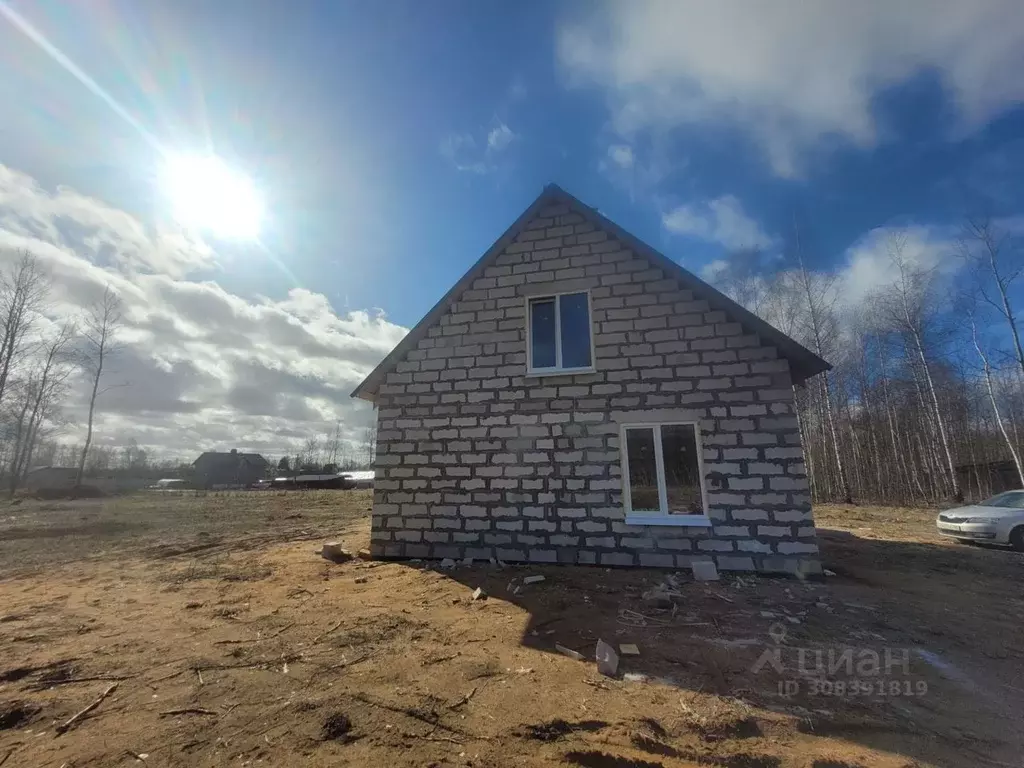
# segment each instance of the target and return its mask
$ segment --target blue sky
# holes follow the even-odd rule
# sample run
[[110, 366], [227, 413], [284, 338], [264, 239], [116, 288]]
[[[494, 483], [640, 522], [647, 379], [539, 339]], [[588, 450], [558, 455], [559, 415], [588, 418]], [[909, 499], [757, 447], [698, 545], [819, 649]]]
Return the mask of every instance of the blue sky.
[[[777, 252], [795, 220], [808, 235], [813, 268], [868, 275], [874, 262], [851, 263], [882, 227], [913, 226], [933, 262], [951, 258], [950, 242], [964, 214], [982, 207], [1010, 221], [1024, 212], [1024, 20], [1014, 2], [820, 3], [551, 2], [479, 3], [466, 0], [355, 2], [196, 0], [70, 3], [17, 0], [10, 5], [98, 85], [122, 110], [120, 114], [7, 19], [0, 19], [0, 104], [0, 162], [43, 197], [64, 186], [105, 207], [108, 228], [114, 211], [124, 211], [151, 233], [173, 227], [156, 175], [160, 149], [211, 149], [255, 181], [269, 209], [259, 247], [206, 237], [198, 252], [163, 270], [152, 256], [119, 257], [118, 245], [86, 257], [99, 270], [165, 272], [178, 282], [210, 284], [241, 303], [286, 302], [301, 288], [305, 302], [347, 323], [350, 312], [380, 308], [396, 327], [413, 325], [548, 182], [556, 182], [696, 273], [745, 244]], [[341, 407], [310, 404], [326, 421]], [[7, 216], [17, 216], [17, 193], [7, 192]], [[68, 217], [57, 216], [68, 249]], [[399, 331], [387, 328], [381, 348]]]

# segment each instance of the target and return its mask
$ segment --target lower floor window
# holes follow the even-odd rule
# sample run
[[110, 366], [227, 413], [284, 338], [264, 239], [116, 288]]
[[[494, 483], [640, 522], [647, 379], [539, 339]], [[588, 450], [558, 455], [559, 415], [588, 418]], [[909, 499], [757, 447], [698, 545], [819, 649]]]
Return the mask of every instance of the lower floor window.
[[692, 423], [623, 425], [620, 444], [623, 463], [623, 496], [627, 515], [669, 517], [674, 516], [703, 516], [707, 513], [704, 500], [702, 462], [698, 426]]

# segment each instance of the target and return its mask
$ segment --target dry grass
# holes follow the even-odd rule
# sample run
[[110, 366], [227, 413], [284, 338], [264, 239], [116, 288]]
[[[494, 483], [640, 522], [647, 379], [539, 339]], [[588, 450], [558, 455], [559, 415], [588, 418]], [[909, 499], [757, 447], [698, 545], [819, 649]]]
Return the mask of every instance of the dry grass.
[[[641, 596], [665, 578], [665, 572], [556, 567], [494, 569], [485, 565], [442, 572], [396, 563], [328, 563], [314, 554], [314, 539], [339, 537], [353, 549], [366, 545], [369, 496], [361, 491], [164, 497], [17, 505], [0, 513], [0, 645], [0, 763], [8, 753], [7, 765], [141, 765], [209, 766], [225, 764], [252, 765], [694, 766], [771, 767], [1016, 765], [1021, 754], [1022, 662], [1020, 577], [1024, 561], [1014, 553], [951, 545], [933, 536], [929, 512], [827, 506], [818, 510], [827, 564], [841, 575], [824, 584], [744, 577], [704, 586], [681, 577], [674, 610], [647, 605]], [[909, 676], [930, 686], [926, 697], [810, 695], [794, 671], [753, 670], [781, 625], [784, 650], [922, 648], [932, 661], [912, 655]], [[592, 656], [596, 640], [638, 643], [642, 656], [622, 658], [623, 679], [602, 678], [592, 662], [578, 662], [554, 652], [556, 642]], [[120, 686], [63, 736], [53, 728], [95, 700], [114, 681]], [[507, 585], [527, 573], [543, 573], [547, 580], [512, 593]], [[797, 678], [805, 688], [795, 697], [779, 696], [779, 681]], [[489, 592], [488, 600], [469, 599], [477, 585]]]

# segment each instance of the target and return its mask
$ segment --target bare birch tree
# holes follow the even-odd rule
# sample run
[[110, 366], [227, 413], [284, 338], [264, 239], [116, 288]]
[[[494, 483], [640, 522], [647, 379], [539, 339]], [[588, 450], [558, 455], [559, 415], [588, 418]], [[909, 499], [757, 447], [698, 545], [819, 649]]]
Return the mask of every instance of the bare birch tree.
[[1024, 348], [1018, 326], [1018, 319], [1010, 297], [1013, 284], [1024, 271], [1024, 252], [1004, 233], [1000, 232], [989, 217], [969, 219], [965, 226], [965, 236], [961, 242], [961, 250], [969, 264], [975, 267], [976, 273], [983, 272], [990, 276], [995, 292], [995, 297], [986, 281], [979, 281], [978, 290], [980, 296], [998, 312], [1006, 321], [1021, 382], [1024, 383]]
[[[906, 256], [906, 234], [896, 231], [889, 237], [888, 254], [899, 275], [896, 281], [878, 295], [879, 303], [894, 328], [898, 329], [907, 341], [923, 379], [922, 406], [927, 413], [924, 401], [927, 396], [932, 411], [929, 415], [935, 427], [943, 458], [951, 495], [956, 500], [962, 500], [963, 496], [958, 479], [945, 417], [941, 408], [926, 346], [926, 338], [932, 326], [936, 305], [934, 290], [935, 270], [913, 264]], [[921, 446], [927, 452], [935, 449], [934, 442]], [[940, 463], [933, 468], [937, 471], [943, 471]]]
[[998, 400], [993, 383], [993, 372], [988, 355], [978, 337], [978, 329], [974, 311], [972, 307], [965, 307], [970, 322], [973, 345], [981, 361], [986, 389], [990, 402], [993, 418], [1005, 442], [1021, 483], [1021, 487], [1024, 487], [1024, 466], [1022, 466], [1021, 456], [1012, 437], [1008, 431], [1001, 413]]
[[[799, 230], [794, 228], [793, 254], [797, 262], [794, 277], [803, 301], [804, 335], [810, 342], [812, 350], [821, 358], [827, 359], [834, 345], [837, 327], [835, 307], [837, 296], [835, 290], [836, 276], [813, 273], [806, 266]], [[822, 393], [822, 401], [833, 450], [837, 479], [844, 501], [849, 504], [853, 502], [850, 485], [840, 448], [832, 395], [829, 370], [819, 376]]]
[[41, 361], [28, 379], [14, 432], [13, 451], [9, 468], [9, 492], [13, 496], [31, 465], [33, 454], [41, 438], [45, 421], [52, 418], [65, 392], [66, 384], [72, 369], [71, 347], [75, 337], [75, 325], [67, 321], [45, 345]]
[[35, 256], [24, 252], [5, 273], [0, 273], [0, 406], [4, 401], [13, 373], [17, 367], [31, 352], [31, 332], [43, 307], [49, 288], [47, 276]]
[[116, 337], [122, 323], [121, 301], [111, 287], [107, 286], [101, 299], [90, 310], [84, 324], [83, 339], [85, 343], [82, 355], [83, 368], [91, 377], [91, 389], [89, 403], [86, 438], [81, 452], [75, 484], [81, 486], [92, 439], [97, 398], [104, 392], [99, 389], [105, 366], [109, 363], [109, 358], [117, 352], [118, 346]]

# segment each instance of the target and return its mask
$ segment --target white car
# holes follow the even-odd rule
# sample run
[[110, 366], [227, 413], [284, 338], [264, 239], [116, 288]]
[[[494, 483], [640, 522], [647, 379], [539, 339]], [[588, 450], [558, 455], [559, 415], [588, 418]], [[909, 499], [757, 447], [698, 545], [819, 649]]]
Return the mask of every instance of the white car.
[[1024, 490], [1015, 490], [1002, 493], [977, 504], [947, 510], [940, 513], [936, 521], [939, 534], [957, 539], [963, 542], [984, 542], [1010, 546], [1019, 551], [1024, 551]]

